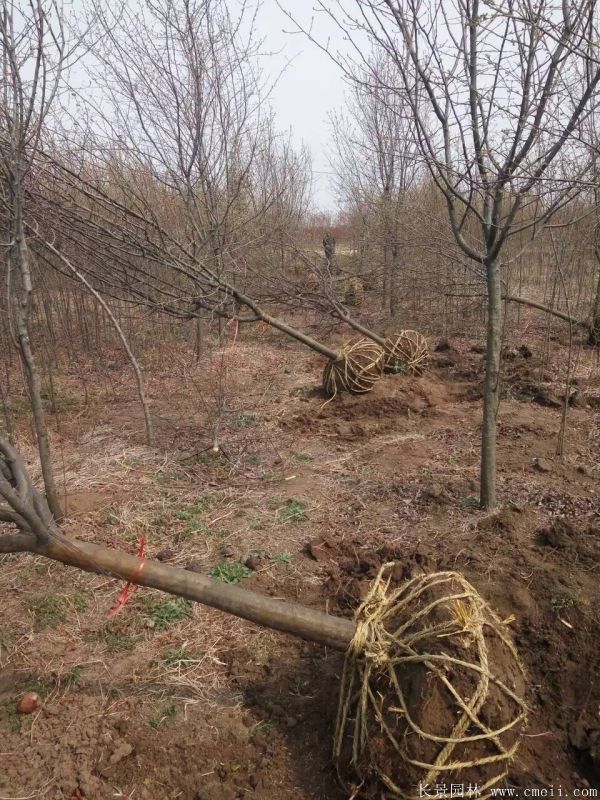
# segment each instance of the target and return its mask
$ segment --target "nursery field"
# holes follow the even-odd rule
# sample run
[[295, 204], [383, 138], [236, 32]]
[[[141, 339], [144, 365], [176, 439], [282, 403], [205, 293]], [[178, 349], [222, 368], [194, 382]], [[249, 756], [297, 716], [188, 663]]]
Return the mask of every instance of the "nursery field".
[[[76, 370], [63, 359], [53, 373], [53, 397], [48, 409], [57, 478], [66, 506], [65, 534], [150, 557], [275, 597], [350, 618], [382, 564], [394, 559], [399, 580], [438, 570], [460, 570], [508, 623], [526, 670], [529, 722], [505, 785], [516, 788], [580, 790], [590, 796], [600, 783], [600, 630], [600, 479], [600, 371], [594, 351], [583, 349], [576, 360], [563, 458], [556, 458], [566, 345], [554, 341], [550, 357], [542, 359], [543, 339], [525, 316], [506, 345], [498, 447], [500, 511], [481, 512], [477, 504], [483, 363], [479, 339], [432, 340], [432, 362], [421, 376], [387, 376], [364, 396], [341, 395], [326, 403], [318, 387], [323, 360], [263, 327], [248, 326], [222, 350], [194, 360], [186, 343], [157, 332], [140, 353], [157, 441], [152, 449], [144, 444], [144, 424], [129, 363], [117, 345], [104, 351], [102, 361], [81, 359]], [[180, 800], [331, 800], [344, 798], [331, 763], [331, 745], [343, 655], [142, 587], [120, 599], [123, 583], [103, 575], [89, 575], [32, 555], [0, 556], [0, 798]], [[28, 465], [35, 472], [35, 452], [25, 398], [20, 406], [12, 393], [12, 415]], [[27, 690], [37, 692], [42, 702], [31, 715], [19, 714], [16, 703]], [[217, 430], [221, 450], [211, 448]]]

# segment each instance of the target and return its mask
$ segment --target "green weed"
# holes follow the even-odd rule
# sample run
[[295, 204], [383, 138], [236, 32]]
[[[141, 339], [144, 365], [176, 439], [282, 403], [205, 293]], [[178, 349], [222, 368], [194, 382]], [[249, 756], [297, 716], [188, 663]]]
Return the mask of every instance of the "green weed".
[[461, 499], [460, 504], [463, 509], [470, 510], [474, 510], [480, 508], [479, 500], [473, 496], [467, 496]]
[[87, 593], [79, 592], [69, 598], [69, 602], [74, 608], [78, 612], [84, 612], [88, 609], [89, 605], [89, 596]]
[[162, 631], [190, 617], [192, 613], [192, 604], [188, 601], [182, 598], [176, 598], [167, 600], [155, 597], [151, 595], [146, 595], [137, 602], [152, 620], [156, 631]]
[[167, 650], [162, 657], [162, 662], [169, 667], [180, 667], [198, 660], [198, 657], [203, 654], [193, 653], [185, 649], [185, 647], [178, 647]]
[[287, 500], [284, 506], [278, 509], [277, 515], [281, 523], [298, 523], [306, 521], [306, 514], [305, 512], [306, 504], [299, 500], [298, 500], [292, 498]]
[[293, 557], [291, 553], [286, 551], [281, 551], [273, 555], [272, 560], [278, 563], [288, 565], [292, 565]]
[[109, 653], [122, 652], [131, 651], [134, 647], [135, 641], [132, 635], [125, 631], [112, 627], [109, 623], [94, 636], [103, 643]]
[[158, 712], [149, 719], [148, 723], [152, 728], [157, 729], [165, 722], [173, 719], [177, 713], [177, 708], [174, 704], [170, 704]]
[[67, 604], [65, 598], [49, 593], [28, 598], [25, 602], [26, 609], [33, 615], [35, 630], [39, 631], [49, 628], [53, 628], [65, 621], [67, 609]]
[[81, 678], [81, 668], [78, 666], [73, 666], [66, 671], [63, 676], [63, 680], [69, 685], [80, 682]]
[[53, 683], [44, 679], [37, 679], [25, 687], [24, 692], [32, 692], [37, 694], [44, 701], [50, 693], [53, 687]]
[[225, 561], [218, 564], [210, 571], [210, 577], [228, 584], [234, 584], [240, 582], [242, 579], [250, 577], [253, 572], [240, 561]]
[[294, 454], [294, 458], [301, 463], [308, 463], [314, 461], [314, 456], [308, 453], [303, 452], [299, 452]]
[[264, 529], [267, 521], [263, 515], [259, 512], [251, 512], [247, 513], [248, 523], [251, 530], [259, 530]]

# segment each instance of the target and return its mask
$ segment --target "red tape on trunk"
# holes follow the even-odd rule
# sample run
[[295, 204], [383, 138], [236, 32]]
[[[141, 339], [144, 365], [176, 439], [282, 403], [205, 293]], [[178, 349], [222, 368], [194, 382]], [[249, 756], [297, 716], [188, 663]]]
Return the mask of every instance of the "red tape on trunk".
[[138, 553], [138, 557], [142, 559], [139, 565], [134, 572], [132, 581], [128, 581], [121, 591], [116, 605], [110, 609], [108, 616], [111, 618], [120, 613], [124, 608], [137, 588], [137, 584], [134, 582], [140, 575], [146, 562], [144, 555], [147, 542], [146, 537], [142, 535], [139, 540]]

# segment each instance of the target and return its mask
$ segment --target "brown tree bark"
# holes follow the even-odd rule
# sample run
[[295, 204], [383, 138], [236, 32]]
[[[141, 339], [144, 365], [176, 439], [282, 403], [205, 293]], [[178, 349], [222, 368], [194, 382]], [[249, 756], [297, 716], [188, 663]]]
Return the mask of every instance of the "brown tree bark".
[[24, 230], [21, 202], [19, 195], [19, 186], [15, 186], [15, 245], [13, 253], [16, 259], [21, 281], [21, 295], [15, 303], [16, 331], [16, 341], [23, 366], [29, 394], [46, 497], [50, 509], [57, 522], [62, 519], [63, 514], [53, 470], [49, 439], [41, 391], [41, 383], [31, 343], [29, 321], [33, 288], [32, 283], [29, 252]]
[[495, 508], [497, 501], [496, 474], [497, 473], [496, 460], [497, 416], [499, 404], [501, 347], [501, 322], [502, 300], [500, 265], [496, 259], [486, 265], [487, 285], [488, 293], [487, 314], [486, 367], [483, 404], [480, 498], [480, 504], [483, 509]]

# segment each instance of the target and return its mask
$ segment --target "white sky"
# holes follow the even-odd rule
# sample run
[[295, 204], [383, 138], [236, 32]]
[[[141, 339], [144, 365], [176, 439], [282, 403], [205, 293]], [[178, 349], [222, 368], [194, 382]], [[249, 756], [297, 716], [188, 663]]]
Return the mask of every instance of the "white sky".
[[[265, 74], [276, 77], [289, 60], [291, 61], [275, 88], [271, 100], [276, 116], [277, 127], [281, 130], [290, 130], [295, 144], [305, 143], [311, 150], [314, 174], [314, 206], [324, 210], [335, 210], [336, 204], [332, 188], [328, 162], [327, 149], [330, 137], [327, 113], [342, 106], [345, 88], [340, 71], [331, 59], [302, 34], [292, 33], [294, 26], [277, 5], [276, 0], [263, 0], [257, 22], [257, 32], [260, 38], [264, 37], [266, 50], [282, 52], [264, 59]], [[306, 27], [314, 17], [313, 29], [321, 42], [329, 38], [339, 46], [342, 41], [342, 34], [324, 13], [313, 10], [311, 0], [280, 0], [283, 7], [288, 8]]]

